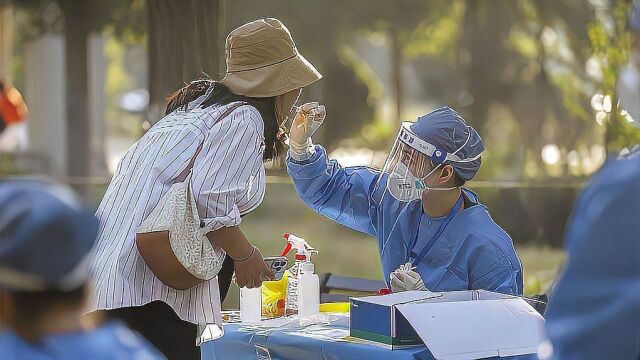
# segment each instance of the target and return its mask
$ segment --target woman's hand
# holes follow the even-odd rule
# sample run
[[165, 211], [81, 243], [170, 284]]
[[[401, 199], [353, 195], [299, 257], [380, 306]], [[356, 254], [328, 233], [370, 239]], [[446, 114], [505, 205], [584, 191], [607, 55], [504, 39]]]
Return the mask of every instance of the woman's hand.
[[311, 137], [324, 121], [326, 114], [325, 106], [315, 102], [303, 104], [297, 111], [292, 125], [290, 130], [289, 139], [289, 144], [291, 151], [293, 157], [298, 159], [307, 153], [310, 146], [312, 146]]
[[238, 260], [234, 260], [235, 281], [239, 287], [255, 288], [261, 286], [263, 280], [273, 280], [275, 275], [274, 271], [270, 269], [264, 260], [260, 251], [254, 246], [252, 252], [246, 259]]
[[237, 225], [232, 227], [225, 227], [208, 233], [207, 236], [212, 243], [222, 248], [234, 261], [234, 266], [236, 282], [239, 287], [245, 287], [252, 288], [260, 286], [263, 280], [272, 279], [276, 275], [266, 264], [259, 250], [250, 243], [243, 234]]

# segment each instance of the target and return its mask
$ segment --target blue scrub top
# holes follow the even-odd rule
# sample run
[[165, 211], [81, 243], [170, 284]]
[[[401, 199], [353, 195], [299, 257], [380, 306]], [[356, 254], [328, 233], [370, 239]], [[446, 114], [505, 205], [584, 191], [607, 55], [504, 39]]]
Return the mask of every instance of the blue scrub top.
[[640, 359], [640, 153], [634, 153], [624, 159], [617, 160], [603, 167], [584, 190], [574, 208], [567, 230], [565, 242], [568, 254], [567, 262], [551, 296], [546, 314], [548, 335], [553, 346], [553, 359]]
[[[316, 144], [315, 153], [309, 160], [298, 162], [290, 158], [287, 161], [287, 168], [301, 199], [318, 213], [352, 229], [377, 237], [378, 247], [386, 282], [389, 284], [389, 274], [409, 260], [410, 244], [417, 238], [414, 252], [418, 253], [438, 228], [443, 218], [431, 218], [425, 214], [420, 200], [407, 203], [396, 200], [381, 186], [375, 187], [381, 172], [365, 167], [353, 167], [343, 168], [334, 160], [329, 160], [323, 147]], [[509, 235], [494, 222], [484, 205], [478, 204], [477, 195], [464, 188], [466, 197], [477, 205], [465, 209], [455, 216], [421, 262], [415, 265], [427, 288], [433, 291], [442, 291], [482, 289], [508, 294], [521, 295], [523, 290], [522, 268]]]
[[92, 331], [49, 335], [34, 343], [27, 342], [13, 332], [8, 331], [0, 334], [0, 360], [20, 360], [24, 359], [37, 360], [65, 360], [88, 359], [97, 360], [120, 359], [124, 360], [145, 359], [166, 359], [163, 355], [149, 344], [146, 340], [119, 323], [113, 322], [104, 325]]

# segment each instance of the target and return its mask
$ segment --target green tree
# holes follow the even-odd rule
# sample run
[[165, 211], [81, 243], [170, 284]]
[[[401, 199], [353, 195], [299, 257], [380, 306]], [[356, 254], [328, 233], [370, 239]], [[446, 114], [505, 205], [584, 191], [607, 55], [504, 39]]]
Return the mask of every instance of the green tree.
[[404, 84], [402, 73], [408, 54], [412, 52], [414, 47], [419, 46], [413, 35], [416, 29], [420, 29], [422, 24], [437, 22], [439, 18], [446, 14], [455, 3], [448, 1], [386, 0], [374, 2], [363, 0], [353, 0], [348, 2], [346, 12], [352, 15], [351, 23], [361, 30], [382, 32], [386, 33], [390, 43], [389, 47], [391, 84], [386, 85], [391, 87], [395, 104], [394, 108], [395, 112], [394, 119], [396, 124], [400, 123], [403, 114]]
[[605, 124], [606, 128], [604, 142], [608, 153], [615, 155], [623, 148], [629, 148], [640, 143], [640, 131], [628, 122], [622, 112], [623, 110], [619, 105], [618, 97], [616, 93], [616, 83], [621, 67], [629, 62], [630, 36], [627, 24], [631, 1], [627, 0], [618, 0], [613, 2], [609, 11], [591, 22], [588, 27], [588, 34], [594, 54], [599, 63], [602, 70], [602, 77], [597, 86], [604, 96], [610, 99], [611, 108], [609, 109], [607, 104], [603, 104], [607, 114]]

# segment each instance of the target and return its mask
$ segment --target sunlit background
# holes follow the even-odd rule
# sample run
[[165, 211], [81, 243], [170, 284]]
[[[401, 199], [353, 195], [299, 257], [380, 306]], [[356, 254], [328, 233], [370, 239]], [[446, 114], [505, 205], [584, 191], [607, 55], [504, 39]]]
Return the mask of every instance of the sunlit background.
[[[617, 73], [627, 63], [630, 37], [626, 23], [630, 0], [452, 0], [430, 1], [406, 0], [328, 0], [318, 1], [276, 0], [187, 0], [183, 1], [131, 0], [76, 1], [72, 0], [0, 0], [0, 76], [20, 89], [31, 112], [28, 121], [30, 144], [28, 153], [0, 155], [0, 174], [48, 174], [74, 185], [92, 203], [97, 204], [121, 156], [161, 115], [167, 93], [198, 77], [220, 78], [224, 71], [224, 38], [232, 28], [261, 17], [277, 17], [289, 27], [301, 52], [323, 73], [324, 79], [305, 90], [302, 99], [323, 102], [329, 115], [314, 141], [323, 144], [342, 165], [381, 166], [401, 121], [410, 121], [439, 106], [448, 105], [459, 111], [481, 133], [487, 148], [479, 175], [468, 186], [477, 192], [497, 222], [511, 234], [525, 265], [526, 293], [545, 292], [562, 261], [562, 236], [575, 196], [586, 180], [608, 160], [640, 141], [640, 134], [628, 113], [619, 107], [615, 90]], [[280, 163], [268, 164], [269, 183], [264, 205], [243, 220], [243, 231], [270, 256], [283, 247], [282, 232], [290, 231], [305, 237], [321, 251], [316, 263], [319, 271], [372, 278], [382, 278], [374, 240], [321, 218], [303, 207]], [[224, 306], [235, 306], [233, 295]]]

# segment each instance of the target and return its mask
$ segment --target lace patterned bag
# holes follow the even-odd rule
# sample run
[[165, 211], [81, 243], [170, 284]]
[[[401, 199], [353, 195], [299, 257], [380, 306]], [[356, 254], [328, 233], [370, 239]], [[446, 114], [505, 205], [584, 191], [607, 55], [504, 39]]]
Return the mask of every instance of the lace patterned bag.
[[[213, 279], [221, 269], [226, 254], [224, 250], [209, 241], [206, 235], [207, 230], [202, 225], [197, 209], [197, 205], [191, 187], [192, 169], [196, 158], [202, 147], [202, 143], [196, 151], [189, 164], [177, 178], [175, 182], [136, 231], [136, 244], [139, 252], [146, 264], [158, 279], [166, 285], [178, 290], [185, 290], [207, 280]], [[242, 104], [232, 107], [219, 117], [217, 121], [221, 120]]]

